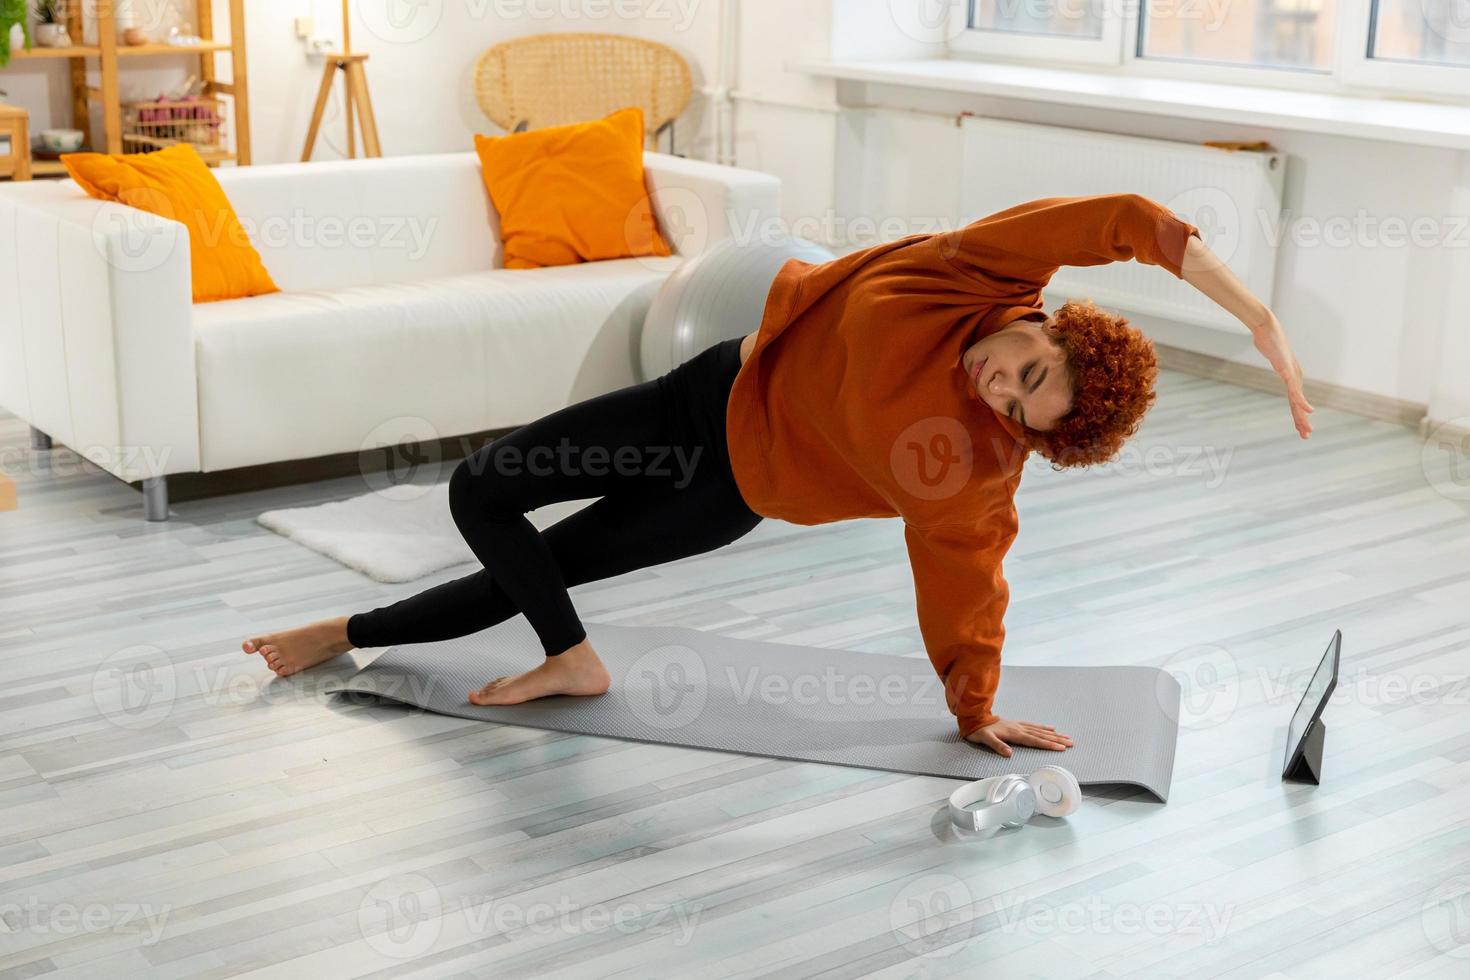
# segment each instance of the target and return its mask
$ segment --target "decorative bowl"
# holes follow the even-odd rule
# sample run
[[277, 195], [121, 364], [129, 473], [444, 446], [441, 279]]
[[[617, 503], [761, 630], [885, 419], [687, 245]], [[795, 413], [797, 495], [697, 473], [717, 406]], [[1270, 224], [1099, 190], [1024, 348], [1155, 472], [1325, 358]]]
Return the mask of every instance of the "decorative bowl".
[[39, 134], [42, 147], [50, 151], [59, 153], [74, 152], [82, 146], [85, 135], [81, 130], [53, 128], [42, 130]]

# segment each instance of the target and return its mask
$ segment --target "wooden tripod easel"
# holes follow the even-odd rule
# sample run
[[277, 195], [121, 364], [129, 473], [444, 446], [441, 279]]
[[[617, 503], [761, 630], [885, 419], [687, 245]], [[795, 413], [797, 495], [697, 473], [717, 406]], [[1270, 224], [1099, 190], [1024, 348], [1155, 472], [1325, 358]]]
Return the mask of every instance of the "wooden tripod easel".
[[368, 53], [351, 53], [348, 0], [343, 0], [342, 7], [343, 32], [343, 52], [327, 54], [322, 79], [301, 158], [304, 163], [310, 159], [337, 71], [342, 70], [345, 82], [344, 115], [347, 143], [347, 157], [355, 158], [354, 110], [361, 125], [364, 157], [378, 157], [382, 156], [364, 68]]

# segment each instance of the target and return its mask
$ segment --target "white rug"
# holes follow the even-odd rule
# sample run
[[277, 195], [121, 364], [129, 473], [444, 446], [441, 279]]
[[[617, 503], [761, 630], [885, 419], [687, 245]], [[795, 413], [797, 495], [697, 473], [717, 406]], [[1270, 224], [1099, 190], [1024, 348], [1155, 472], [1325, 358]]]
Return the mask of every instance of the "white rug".
[[[476, 562], [476, 558], [459, 533], [448, 507], [447, 481], [431, 486], [406, 485], [320, 505], [267, 511], [255, 518], [259, 524], [382, 583], [409, 582], [454, 565]], [[543, 529], [592, 502], [585, 500], [548, 505], [528, 515], [535, 527]]]

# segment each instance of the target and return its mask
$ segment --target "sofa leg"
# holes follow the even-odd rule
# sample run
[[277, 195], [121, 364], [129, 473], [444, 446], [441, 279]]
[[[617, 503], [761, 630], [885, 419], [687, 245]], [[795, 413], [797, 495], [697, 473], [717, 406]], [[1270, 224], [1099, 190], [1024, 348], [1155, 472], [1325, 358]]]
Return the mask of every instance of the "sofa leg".
[[167, 477], [160, 476], [143, 480], [143, 490], [146, 520], [154, 522], [168, 521], [168, 510]]
[[31, 449], [34, 451], [50, 451], [53, 447], [53, 442], [50, 436], [32, 425], [30, 431]]

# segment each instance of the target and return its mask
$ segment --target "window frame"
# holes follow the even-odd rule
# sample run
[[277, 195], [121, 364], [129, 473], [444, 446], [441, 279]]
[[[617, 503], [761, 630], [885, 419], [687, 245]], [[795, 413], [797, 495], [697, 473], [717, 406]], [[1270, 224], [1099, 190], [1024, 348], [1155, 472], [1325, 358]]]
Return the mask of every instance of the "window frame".
[[1143, 0], [1108, 0], [1102, 37], [1084, 39], [1011, 34], [968, 27], [978, 0], [955, 0], [950, 5], [949, 51], [952, 56], [1057, 67], [1102, 68], [1124, 75], [1358, 96], [1407, 97], [1470, 105], [1470, 66], [1434, 65], [1368, 57], [1368, 45], [1375, 0], [1338, 0], [1332, 50], [1327, 67], [1320, 70], [1200, 61], [1141, 55]]
[[1120, 9], [1125, 5], [1117, 0], [1102, 0], [1106, 9], [1102, 22], [1102, 35], [1097, 38], [1085, 38], [1023, 34], [970, 27], [976, 7], [983, 0], [953, 0], [950, 4], [948, 32], [950, 50], [987, 58], [1081, 65], [1118, 65], [1122, 62], [1123, 44], [1127, 18]]
[[1232, 63], [1141, 55], [1140, 48], [1143, 32], [1141, 4], [1136, 10], [1136, 15], [1128, 19], [1123, 62], [1123, 69], [1142, 76], [1224, 84], [1232, 84], [1328, 93], [1339, 92], [1342, 87], [1335, 77], [1336, 47], [1328, 67], [1320, 70], [1267, 66], [1245, 63]]
[[1338, 75], [1345, 87], [1365, 88], [1440, 96], [1460, 96], [1456, 101], [1470, 102], [1470, 64], [1458, 66], [1372, 58], [1368, 49], [1374, 15], [1374, 0], [1339, 0], [1343, 7], [1354, 12], [1354, 16], [1339, 24], [1337, 32]]

